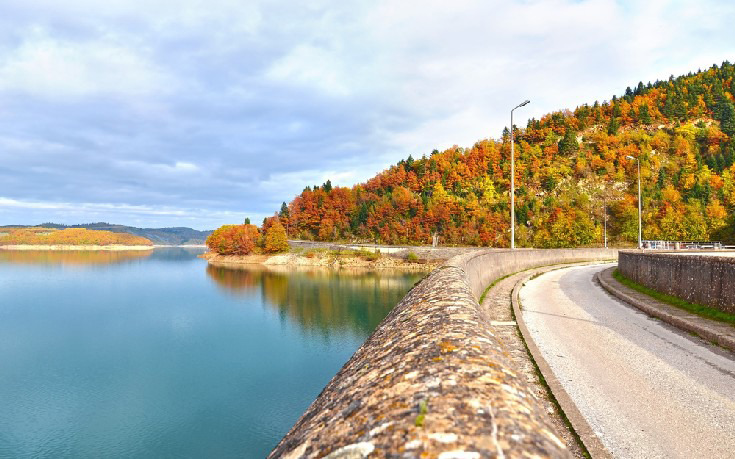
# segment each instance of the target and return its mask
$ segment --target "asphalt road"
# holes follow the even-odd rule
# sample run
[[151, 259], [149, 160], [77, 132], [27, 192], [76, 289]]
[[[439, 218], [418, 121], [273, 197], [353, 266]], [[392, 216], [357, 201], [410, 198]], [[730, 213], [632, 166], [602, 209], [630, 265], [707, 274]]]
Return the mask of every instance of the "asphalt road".
[[662, 323], [611, 297], [593, 282], [593, 275], [610, 264], [567, 268], [550, 272], [528, 282], [520, 291], [523, 318], [534, 340], [552, 370], [583, 416], [613, 456], [623, 458], [735, 458], [735, 355]]

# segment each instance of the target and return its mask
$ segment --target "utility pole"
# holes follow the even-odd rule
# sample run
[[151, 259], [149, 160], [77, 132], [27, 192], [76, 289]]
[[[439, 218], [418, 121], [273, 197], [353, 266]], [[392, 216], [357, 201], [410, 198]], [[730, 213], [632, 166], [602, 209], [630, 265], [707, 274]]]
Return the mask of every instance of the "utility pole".
[[515, 250], [515, 239], [514, 234], [515, 218], [515, 214], [514, 210], [515, 206], [514, 198], [515, 194], [514, 177], [514, 138], [513, 117], [513, 113], [515, 109], [522, 107], [530, 103], [530, 100], [526, 100], [512, 109], [511, 112], [511, 123], [510, 127], [511, 145], [511, 189], [510, 193], [511, 199], [511, 235], [510, 248]]

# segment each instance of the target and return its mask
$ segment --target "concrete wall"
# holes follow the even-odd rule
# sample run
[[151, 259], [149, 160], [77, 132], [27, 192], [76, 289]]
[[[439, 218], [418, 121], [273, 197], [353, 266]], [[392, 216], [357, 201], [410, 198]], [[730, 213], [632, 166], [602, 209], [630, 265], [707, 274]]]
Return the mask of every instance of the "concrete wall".
[[619, 270], [627, 278], [657, 291], [678, 297], [692, 303], [696, 303], [712, 307], [735, 315], [735, 289], [733, 285], [735, 278], [735, 259], [727, 257], [667, 254], [644, 253], [631, 251], [620, 252]]
[[559, 250], [476, 251], [453, 258], [432, 273], [408, 293], [332, 380], [268, 457], [302, 458], [323, 457], [335, 458], [379, 457], [425, 457], [478, 459], [482, 457], [567, 457], [568, 453], [560, 439], [555, 436], [542, 406], [509, 362], [502, 344], [492, 333], [477, 300], [489, 283], [502, 276], [532, 267], [573, 261], [615, 259], [616, 250], [593, 249]]
[[464, 254], [448, 260], [447, 264], [459, 267], [465, 271], [472, 291], [476, 298], [479, 298], [490, 283], [503, 276], [533, 267], [562, 263], [569, 263], [578, 261], [617, 259], [617, 249], [556, 249], [550, 250], [528, 249], [519, 249], [513, 251], [509, 250], [499, 251], [483, 251]]

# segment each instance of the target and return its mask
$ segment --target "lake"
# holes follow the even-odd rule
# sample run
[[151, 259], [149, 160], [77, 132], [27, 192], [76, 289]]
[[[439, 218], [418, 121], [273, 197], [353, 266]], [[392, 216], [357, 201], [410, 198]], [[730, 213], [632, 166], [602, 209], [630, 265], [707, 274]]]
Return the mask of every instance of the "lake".
[[28, 252], [0, 251], [0, 457], [263, 457], [269, 452], [383, 318], [423, 275], [416, 273], [360, 273], [324, 271], [268, 271], [261, 268], [233, 269], [210, 266], [198, 257], [202, 250], [172, 248], [138, 252]]

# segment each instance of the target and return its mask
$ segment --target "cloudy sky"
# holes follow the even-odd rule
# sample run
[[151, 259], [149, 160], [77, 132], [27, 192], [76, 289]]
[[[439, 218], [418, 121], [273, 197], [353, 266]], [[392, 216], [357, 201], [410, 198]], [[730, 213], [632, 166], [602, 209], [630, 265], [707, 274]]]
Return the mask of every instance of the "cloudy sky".
[[105, 221], [140, 226], [188, 226], [202, 230], [240, 221], [247, 216], [259, 221], [305, 187], [331, 179], [334, 184], [353, 185], [411, 154], [415, 157], [454, 145], [469, 146], [481, 138], [498, 137], [509, 121], [509, 109], [528, 97], [533, 103], [517, 112], [518, 126], [551, 111], [607, 99], [640, 81], [655, 81], [735, 59], [735, 3], [728, 1], [675, 1], [549, 0], [358, 1], [160, 0], [27, 0], [0, 2], [0, 225]]

